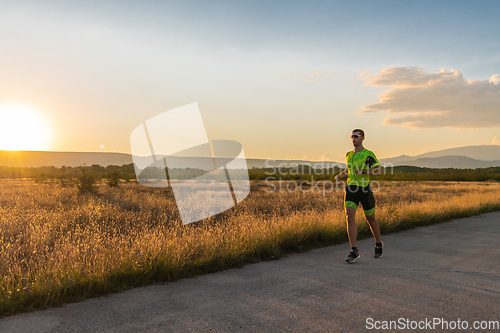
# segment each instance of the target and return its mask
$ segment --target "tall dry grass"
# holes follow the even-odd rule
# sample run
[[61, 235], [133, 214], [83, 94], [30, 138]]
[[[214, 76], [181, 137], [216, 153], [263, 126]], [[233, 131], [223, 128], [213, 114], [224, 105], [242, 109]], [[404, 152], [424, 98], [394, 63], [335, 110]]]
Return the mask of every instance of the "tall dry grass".
[[[132, 183], [115, 187], [101, 186], [98, 194], [79, 195], [75, 188], [39, 184], [26, 180], [1, 180], [0, 188], [0, 313], [7, 314], [64, 303], [150, 283], [172, 281], [179, 278], [211, 272], [265, 259], [277, 258], [285, 254], [347, 241], [344, 218], [342, 191], [324, 194], [320, 192], [273, 192], [262, 182], [254, 182], [249, 197], [233, 209], [201, 222], [182, 226], [171, 189], [151, 189]], [[454, 218], [500, 209], [500, 185], [496, 183], [410, 182], [382, 182], [380, 191], [375, 194], [377, 202], [377, 216], [381, 224], [382, 234]], [[362, 210], [357, 213], [359, 237], [370, 237], [368, 224], [363, 221]]]

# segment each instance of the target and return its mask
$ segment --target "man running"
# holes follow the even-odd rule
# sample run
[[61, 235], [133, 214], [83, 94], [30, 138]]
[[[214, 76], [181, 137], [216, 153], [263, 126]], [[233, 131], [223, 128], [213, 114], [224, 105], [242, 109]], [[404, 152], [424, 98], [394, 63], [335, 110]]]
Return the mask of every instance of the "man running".
[[335, 177], [336, 181], [347, 175], [348, 177], [345, 196], [345, 201], [344, 205], [347, 219], [347, 229], [351, 250], [346, 260], [348, 263], [352, 263], [360, 256], [356, 246], [357, 232], [357, 228], [355, 222], [355, 214], [359, 203], [361, 202], [364, 212], [366, 218], [376, 242], [374, 258], [381, 258], [383, 255], [383, 244], [380, 238], [380, 227], [375, 215], [375, 199], [370, 184], [370, 175], [380, 175], [382, 172], [382, 168], [373, 152], [364, 148], [362, 143], [365, 138], [364, 131], [360, 129], [353, 129], [351, 137], [354, 149], [346, 154], [347, 164], [347, 168]]

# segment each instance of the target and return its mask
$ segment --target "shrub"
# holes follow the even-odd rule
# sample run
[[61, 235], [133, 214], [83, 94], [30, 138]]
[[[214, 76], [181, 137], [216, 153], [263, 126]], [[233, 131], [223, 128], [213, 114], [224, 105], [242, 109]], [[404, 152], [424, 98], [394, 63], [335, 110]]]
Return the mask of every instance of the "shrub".
[[72, 183], [72, 179], [67, 177], [68, 176], [62, 175], [60, 176], [57, 177], [57, 178], [61, 187], [66, 187], [71, 185]]
[[120, 179], [120, 175], [119, 171], [115, 171], [107, 174], [106, 179], [107, 177], [107, 185], [111, 187], [118, 187]]
[[49, 177], [44, 173], [36, 173], [31, 177], [34, 182], [39, 183], [46, 183], [48, 181]]
[[81, 173], [76, 179], [76, 186], [80, 194], [81, 193], [96, 193], [98, 188], [99, 187], [95, 184], [97, 183], [98, 179], [95, 173], [91, 172], [88, 171], [87, 168], [83, 167], [81, 169]]

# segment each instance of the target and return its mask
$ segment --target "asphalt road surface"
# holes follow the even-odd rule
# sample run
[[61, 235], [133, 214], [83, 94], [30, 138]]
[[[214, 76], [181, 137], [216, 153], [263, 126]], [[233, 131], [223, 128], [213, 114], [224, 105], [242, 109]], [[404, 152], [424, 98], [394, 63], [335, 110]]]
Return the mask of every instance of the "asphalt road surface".
[[[5, 318], [0, 321], [0, 332], [392, 332], [438, 332], [445, 328], [464, 328], [466, 324], [470, 332], [499, 332], [500, 329], [471, 330], [474, 324], [482, 328], [500, 321], [500, 213], [490, 213], [384, 236], [385, 248], [382, 259], [373, 259], [373, 239], [358, 241], [361, 257], [353, 264], [346, 264], [345, 259], [349, 251], [348, 244], [338, 245], [284, 258], [280, 260], [263, 262], [235, 269], [167, 284], [145, 287], [52, 309]], [[393, 330], [384, 330], [384, 324], [392, 325]]]

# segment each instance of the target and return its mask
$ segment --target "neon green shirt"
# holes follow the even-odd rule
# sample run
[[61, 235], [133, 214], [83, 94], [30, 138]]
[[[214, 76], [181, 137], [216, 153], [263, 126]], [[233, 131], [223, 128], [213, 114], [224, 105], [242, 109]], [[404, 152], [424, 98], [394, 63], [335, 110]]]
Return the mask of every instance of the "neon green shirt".
[[363, 175], [357, 175], [354, 170], [367, 170], [380, 164], [377, 159], [373, 152], [365, 148], [355, 154], [353, 150], [346, 153], [347, 166], [348, 170], [348, 176], [347, 185], [356, 185], [364, 187], [368, 186], [370, 181], [369, 175], [361, 174]]

